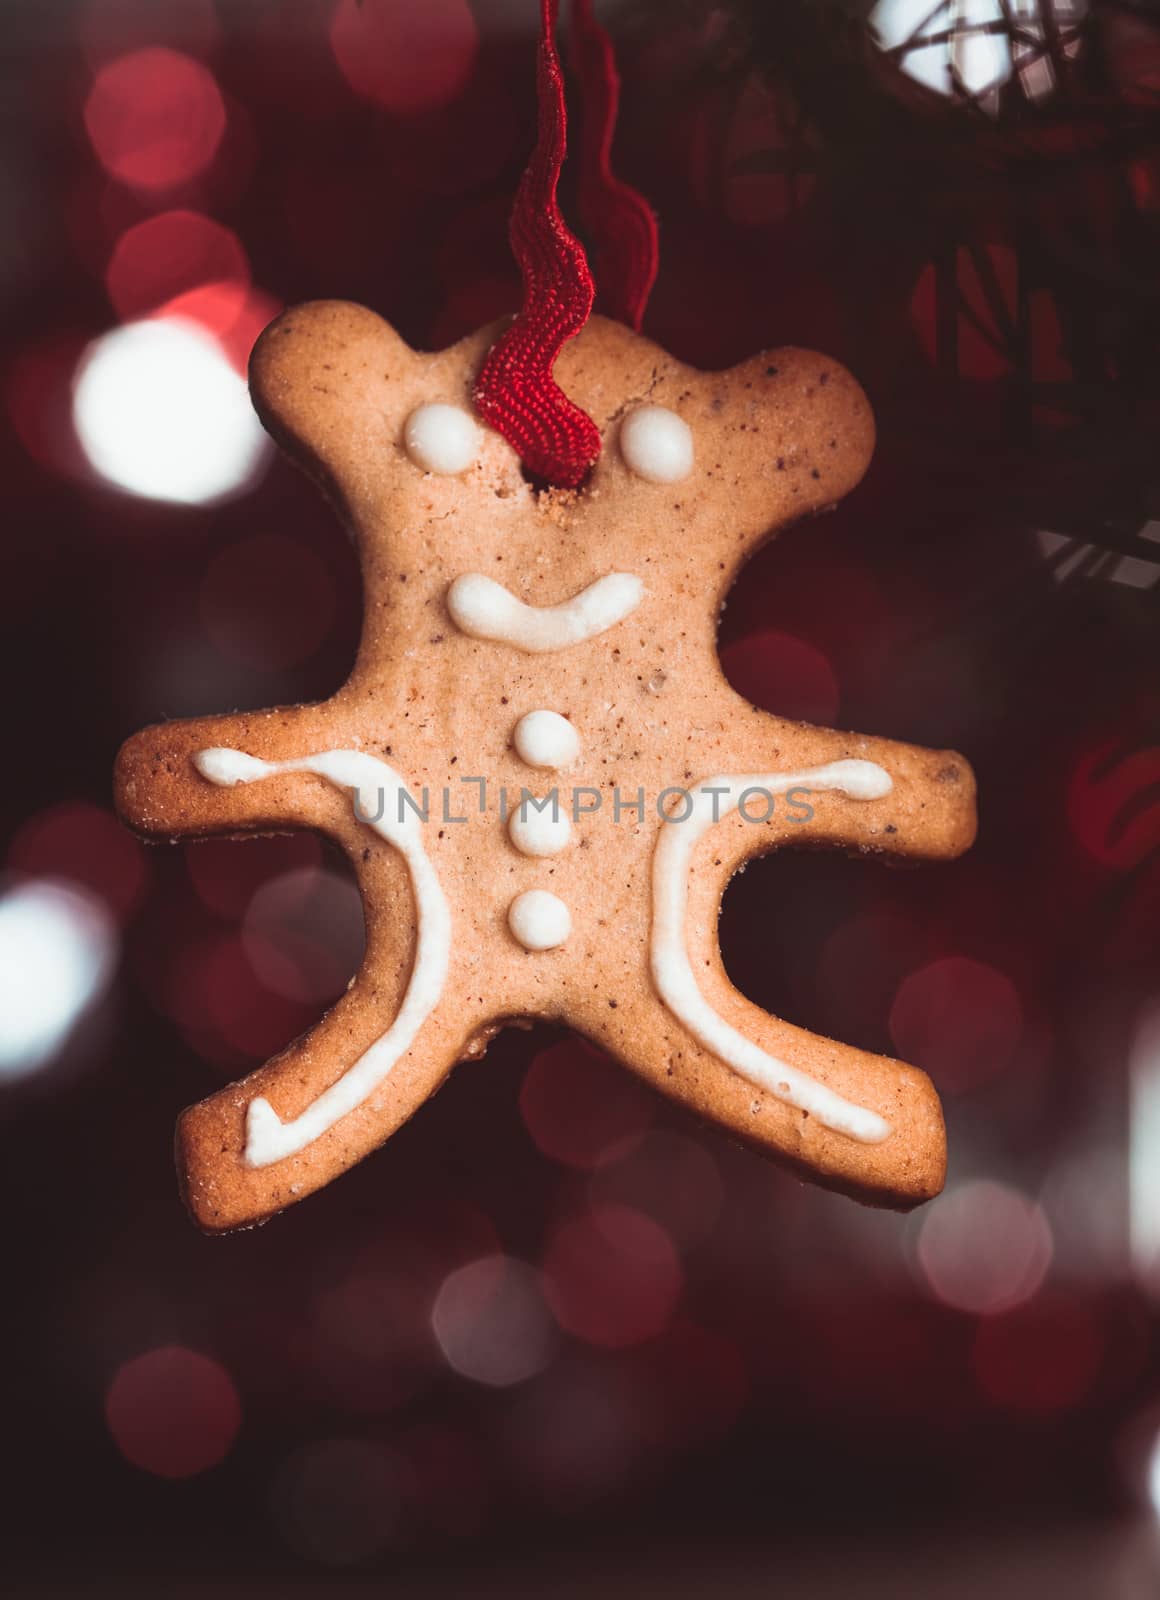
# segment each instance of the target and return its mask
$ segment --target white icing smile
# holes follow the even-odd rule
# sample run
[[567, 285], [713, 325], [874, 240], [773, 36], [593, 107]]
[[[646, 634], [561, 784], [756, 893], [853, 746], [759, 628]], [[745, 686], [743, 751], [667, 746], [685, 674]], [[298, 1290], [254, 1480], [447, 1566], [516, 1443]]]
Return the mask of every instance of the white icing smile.
[[423, 846], [420, 816], [400, 798], [408, 792], [402, 778], [386, 763], [361, 751], [333, 750], [289, 761], [268, 763], [238, 750], [213, 747], [193, 756], [194, 767], [209, 781], [224, 787], [261, 780], [279, 773], [311, 772], [339, 787], [352, 790], [359, 819], [399, 850], [408, 866], [415, 903], [417, 932], [411, 975], [395, 1022], [344, 1074], [297, 1117], [284, 1124], [266, 1099], [254, 1098], [247, 1112], [245, 1160], [250, 1167], [264, 1167], [302, 1150], [369, 1098], [412, 1044], [419, 1029], [438, 1003], [446, 980], [451, 950], [451, 913], [435, 872]]
[[502, 585], [479, 573], [466, 573], [455, 579], [448, 590], [447, 603], [452, 619], [462, 632], [480, 639], [501, 642], [535, 654], [555, 652], [597, 636], [635, 611], [643, 599], [644, 587], [638, 576], [615, 572], [598, 579], [569, 600], [548, 608], [525, 604]]
[[768, 1053], [739, 1032], [714, 1010], [701, 992], [689, 958], [686, 941], [687, 885], [689, 862], [695, 844], [712, 825], [733, 810], [749, 789], [761, 796], [781, 794], [795, 787], [836, 791], [856, 800], [872, 800], [892, 792], [891, 776], [875, 762], [851, 759], [793, 773], [708, 778], [689, 793], [693, 808], [685, 819], [664, 822], [658, 836], [653, 859], [653, 916], [649, 960], [654, 981], [664, 1004], [705, 1048], [774, 1097], [816, 1117], [825, 1127], [864, 1143], [879, 1143], [891, 1134], [891, 1125], [877, 1113], [855, 1104]]

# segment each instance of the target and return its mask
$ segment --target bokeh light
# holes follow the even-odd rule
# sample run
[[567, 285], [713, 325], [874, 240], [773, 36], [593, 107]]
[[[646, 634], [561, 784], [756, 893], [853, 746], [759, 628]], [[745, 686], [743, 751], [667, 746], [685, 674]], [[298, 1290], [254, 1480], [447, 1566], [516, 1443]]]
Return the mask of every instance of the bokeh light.
[[26, 877], [53, 877], [87, 889], [124, 921], [138, 906], [146, 888], [147, 871], [143, 848], [110, 812], [85, 801], [64, 802], [30, 817], [12, 838], [7, 857], [9, 868]]
[[275, 1522], [289, 1546], [300, 1556], [334, 1567], [357, 1566], [384, 1552], [394, 1541], [401, 1527], [406, 1473], [397, 1455], [385, 1446], [366, 1438], [320, 1440], [293, 1453], [279, 1469], [271, 1490], [271, 1504]]
[[542, 1051], [532, 1061], [521, 1088], [519, 1102], [521, 1114], [530, 1136], [541, 1151], [562, 1164], [587, 1171], [621, 1155], [640, 1139], [655, 1116], [655, 1098], [602, 1052], [574, 1037]]
[[123, 1456], [135, 1466], [162, 1478], [179, 1479], [193, 1476], [219, 1464], [229, 1452], [241, 1424], [241, 1406], [231, 1377], [217, 1361], [184, 1346], [170, 1345], [154, 1349], [125, 1362], [116, 1373], [106, 1395], [105, 1415], [110, 1434]]
[[0, 897], [0, 1079], [18, 1079], [47, 1064], [64, 1047], [76, 1026], [107, 989], [118, 960], [119, 941], [115, 923], [103, 901], [78, 886], [52, 879], [35, 879], [10, 886]]
[[931, 1294], [945, 1305], [961, 1311], [992, 1314], [1011, 1309], [1032, 1297], [1043, 1283], [1052, 1261], [1053, 1238], [1044, 1211], [1029, 1197], [1007, 1184], [980, 1178], [959, 1184], [928, 1207], [919, 1226], [916, 1251], [920, 1271]]
[[73, 419], [78, 437], [92, 467], [110, 483], [127, 492], [156, 500], [190, 505], [214, 502], [234, 496], [252, 486], [268, 457], [268, 443], [250, 403], [246, 384], [230, 363], [218, 342], [195, 324], [183, 319], [154, 319], [125, 325], [93, 341], [81, 362], [74, 384]]
[[1014, 1057], [1022, 1031], [1022, 1009], [1017, 992], [1009, 977], [989, 965], [960, 955], [931, 961], [904, 979], [895, 997], [889, 1017], [890, 1034], [900, 1056], [930, 1072], [940, 1091], [954, 1094], [973, 1089], [1002, 1071]]
[[778, 630], [764, 630], [736, 639], [720, 649], [722, 665], [730, 684], [751, 703], [785, 717], [831, 726], [838, 721], [841, 697], [836, 674], [829, 660], [815, 645]]
[[477, 25], [467, 0], [425, 0], [420, 8], [410, 0], [379, 0], [367, 6], [356, 0], [339, 0], [330, 28], [331, 45], [340, 68], [355, 92], [396, 115], [413, 115], [445, 105], [460, 93], [473, 70], [479, 41]]
[[251, 273], [246, 253], [236, 233], [208, 216], [191, 210], [177, 208], [145, 219], [124, 230], [115, 244], [105, 272], [106, 289], [111, 303], [121, 320], [130, 320], [154, 311], [191, 290], [212, 284], [229, 293], [235, 303], [231, 323], [241, 313], [250, 285]]
[[268, 1057], [317, 1019], [317, 1008], [269, 990], [257, 977], [240, 934], [215, 930], [186, 940], [175, 957], [167, 960], [160, 974], [160, 1003], [165, 1013], [178, 1023], [190, 1044], [205, 1058], [232, 1069]]
[[259, 889], [248, 908], [242, 927], [243, 944], [255, 974], [268, 989], [289, 999], [311, 1004], [332, 1001], [341, 993], [362, 960], [365, 943], [365, 926], [361, 898], [354, 882], [329, 869], [305, 867], [280, 876]]
[[442, 1283], [431, 1313], [432, 1329], [448, 1365], [462, 1376], [492, 1387], [508, 1387], [525, 1381], [548, 1366], [556, 1350], [556, 1332], [533, 1268], [506, 1255], [492, 1255], [470, 1263], [451, 1273]]
[[543, 1264], [546, 1297], [560, 1325], [583, 1340], [604, 1348], [625, 1348], [652, 1338], [666, 1328], [680, 1300], [684, 1278], [674, 1244], [658, 1223], [627, 1206], [604, 1206], [562, 1224], [551, 1237]]
[[191, 57], [166, 48], [148, 47], [125, 55], [99, 69], [84, 109], [85, 126], [96, 155], [110, 175], [135, 188], [155, 193], [171, 189], [198, 177], [214, 160], [228, 120], [222, 96], [211, 71]]

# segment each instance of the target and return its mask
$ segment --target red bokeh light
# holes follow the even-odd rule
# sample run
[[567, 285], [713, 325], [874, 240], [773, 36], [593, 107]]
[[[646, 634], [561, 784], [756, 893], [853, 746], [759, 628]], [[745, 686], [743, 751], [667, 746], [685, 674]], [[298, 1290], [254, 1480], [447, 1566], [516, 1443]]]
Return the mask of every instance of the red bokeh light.
[[94, 891], [120, 919], [126, 920], [139, 905], [147, 884], [147, 869], [142, 848], [111, 813], [87, 802], [65, 802], [31, 817], [14, 836], [8, 852], [8, 866], [22, 874], [66, 879]]
[[964, 1093], [1003, 1071], [1017, 1050], [1023, 1029], [1022, 1007], [1013, 981], [993, 967], [966, 957], [952, 956], [933, 961], [907, 976], [900, 985], [890, 1012], [890, 1033], [899, 1055], [930, 1072], [940, 1090], [950, 1093]]
[[202, 585], [200, 611], [206, 631], [216, 648], [248, 666], [266, 670], [288, 667], [309, 659], [325, 640], [335, 617], [335, 585], [326, 566], [307, 546], [279, 535], [259, 535], [226, 548], [211, 564]]
[[207, 840], [188, 843], [185, 848], [185, 864], [196, 894], [207, 908], [224, 917], [241, 918], [254, 895], [265, 883], [280, 875], [319, 866], [322, 859], [322, 847], [318, 836], [307, 831], [297, 833], [239, 840]]
[[219, 1464], [230, 1450], [241, 1423], [241, 1406], [230, 1376], [218, 1362], [182, 1346], [164, 1346], [145, 1353], [124, 1363], [118, 1370], [106, 1395], [105, 1416], [111, 1436], [124, 1457], [137, 1467], [166, 1479], [187, 1478]]
[[237, 283], [205, 283], [172, 299], [159, 308], [158, 315], [168, 318], [181, 318], [196, 323], [216, 338], [228, 360], [242, 376], [246, 376], [251, 352], [258, 337], [282, 309], [280, 302], [261, 291], [251, 289], [247, 295]]
[[721, 660], [726, 676], [736, 690], [755, 705], [784, 717], [830, 726], [837, 722], [841, 695], [835, 671], [826, 656], [812, 644], [780, 631], [766, 630], [735, 640], [721, 649]]
[[361, 5], [358, 0], [340, 0], [330, 27], [331, 44], [340, 69], [356, 93], [398, 115], [411, 115], [446, 105], [462, 90], [473, 68], [479, 42], [477, 25], [467, 0], [425, 0], [421, 8], [409, 0], [375, 0], [374, 4]]
[[539, 1053], [529, 1067], [518, 1098], [523, 1121], [538, 1149], [566, 1166], [589, 1170], [621, 1156], [638, 1142], [653, 1120], [655, 1106], [651, 1095], [601, 1052], [579, 1040], [570, 1039]]
[[205, 215], [189, 210], [170, 210], [144, 220], [127, 229], [117, 241], [106, 269], [105, 282], [111, 304], [123, 321], [139, 317], [195, 289], [211, 285], [230, 292], [235, 303], [227, 326], [239, 317], [250, 286], [250, 265], [238, 236], [229, 228]]
[[192, 941], [165, 970], [163, 1004], [165, 1012], [179, 1024], [192, 1046], [208, 1059], [230, 1068], [267, 1058], [317, 1018], [317, 1010], [270, 991], [257, 978], [242, 939], [237, 935], [215, 934]]
[[213, 75], [199, 61], [170, 49], [150, 47], [123, 56], [99, 69], [84, 109], [85, 126], [97, 157], [110, 174], [128, 185], [154, 193], [174, 188], [199, 176], [213, 162], [226, 128], [226, 108]]
[[975, 1337], [971, 1360], [977, 1382], [986, 1396], [998, 1405], [1022, 1413], [1046, 1416], [1075, 1405], [1087, 1395], [1098, 1377], [1104, 1352], [1104, 1335], [1092, 1310], [1082, 1300], [1055, 1292], [1043, 1292], [1032, 1301], [1008, 1313], [982, 1319]]
[[682, 1292], [682, 1272], [673, 1242], [654, 1221], [624, 1206], [608, 1206], [562, 1224], [551, 1238], [544, 1262], [545, 1296], [562, 1327], [589, 1343], [606, 1348], [625, 1348], [655, 1337], [670, 1323]]

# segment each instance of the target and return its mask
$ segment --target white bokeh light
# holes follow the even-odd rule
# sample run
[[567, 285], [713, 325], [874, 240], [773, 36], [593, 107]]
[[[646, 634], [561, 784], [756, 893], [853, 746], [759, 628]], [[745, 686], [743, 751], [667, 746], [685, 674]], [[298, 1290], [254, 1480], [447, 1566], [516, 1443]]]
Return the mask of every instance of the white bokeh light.
[[533, 1377], [552, 1361], [557, 1343], [556, 1328], [542, 1296], [537, 1275], [528, 1264], [499, 1254], [477, 1260], [451, 1273], [441, 1285], [431, 1315], [432, 1330], [448, 1365], [462, 1376], [493, 1387], [509, 1387]]
[[937, 1300], [955, 1309], [982, 1315], [1008, 1310], [1030, 1299], [1042, 1285], [1052, 1261], [1054, 1239], [1043, 1209], [1020, 1190], [996, 1181], [981, 1179], [962, 1183], [933, 1203], [923, 1215], [917, 1238], [917, 1262], [928, 1290]]
[[245, 381], [231, 364], [218, 341], [200, 326], [184, 318], [158, 318], [127, 324], [93, 341], [82, 358], [73, 387], [73, 420], [79, 440], [91, 466], [113, 485], [138, 496], [182, 504], [202, 504], [234, 496], [251, 486], [267, 459], [269, 444], [251, 405]]
[[49, 879], [35, 879], [9, 888], [0, 898], [0, 1080], [22, 1078], [48, 1063], [61, 1048], [87, 1009], [104, 993], [115, 967], [119, 940], [113, 919], [102, 901], [76, 886]]

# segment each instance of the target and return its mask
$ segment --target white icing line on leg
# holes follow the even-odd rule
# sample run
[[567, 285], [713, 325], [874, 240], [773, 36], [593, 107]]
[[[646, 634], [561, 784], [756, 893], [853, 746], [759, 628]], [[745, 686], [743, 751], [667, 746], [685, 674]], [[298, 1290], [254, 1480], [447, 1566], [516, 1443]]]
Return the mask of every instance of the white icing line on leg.
[[421, 823], [402, 779], [388, 764], [368, 754], [350, 750], [334, 750], [284, 762], [267, 763], [240, 751], [217, 747], [196, 753], [192, 761], [202, 776], [221, 787], [252, 782], [280, 773], [311, 771], [338, 787], [353, 790], [357, 818], [398, 849], [408, 866], [416, 909], [417, 939], [411, 973], [399, 1012], [390, 1028], [333, 1084], [296, 1118], [284, 1124], [268, 1101], [260, 1097], [252, 1101], [247, 1112], [245, 1162], [252, 1167], [265, 1167], [302, 1150], [367, 1099], [410, 1047], [420, 1027], [438, 1003], [446, 980], [451, 948], [451, 917], [447, 901], [422, 843]]
[[653, 980], [664, 1004], [703, 1047], [774, 1097], [816, 1117], [825, 1127], [864, 1143], [879, 1143], [891, 1134], [891, 1125], [877, 1113], [854, 1104], [806, 1074], [773, 1057], [734, 1028], [704, 999], [688, 956], [685, 928], [688, 899], [688, 869], [694, 845], [711, 826], [734, 809], [748, 789], [762, 796], [782, 794], [793, 788], [833, 790], [858, 801], [879, 798], [892, 791], [892, 779], [884, 769], [870, 761], [851, 759], [793, 773], [708, 778], [688, 793], [692, 805], [687, 817], [662, 823], [653, 858], [653, 916], [650, 940], [650, 963]]
[[530, 653], [552, 653], [595, 637], [631, 614], [639, 605], [645, 590], [639, 577], [625, 573], [611, 573], [600, 578], [568, 600], [552, 607], [531, 606], [518, 599], [507, 588], [481, 573], [465, 573], [455, 579], [447, 592], [447, 607], [458, 629], [475, 638], [506, 643]]

